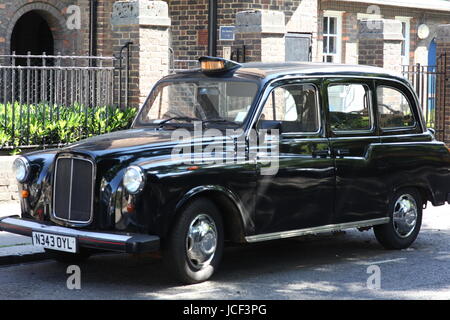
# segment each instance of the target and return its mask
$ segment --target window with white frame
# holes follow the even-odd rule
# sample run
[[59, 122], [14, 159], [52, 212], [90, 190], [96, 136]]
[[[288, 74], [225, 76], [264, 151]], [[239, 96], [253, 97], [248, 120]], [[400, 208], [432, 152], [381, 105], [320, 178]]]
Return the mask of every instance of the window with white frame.
[[328, 62], [341, 63], [341, 54], [342, 22], [342, 12], [335, 12], [325, 11], [323, 19], [323, 61]]
[[398, 16], [394, 18], [402, 23], [402, 34], [403, 38], [401, 52], [402, 60], [402, 64], [405, 65], [409, 65], [410, 63], [410, 56], [409, 58], [410, 52], [410, 17], [400, 17]]

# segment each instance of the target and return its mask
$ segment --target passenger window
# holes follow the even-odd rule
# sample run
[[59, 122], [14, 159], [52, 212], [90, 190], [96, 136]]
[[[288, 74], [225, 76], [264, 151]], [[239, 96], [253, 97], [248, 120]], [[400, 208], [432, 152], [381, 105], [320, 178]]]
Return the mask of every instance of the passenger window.
[[398, 90], [391, 87], [385, 87], [381, 86], [377, 88], [378, 104], [378, 108], [380, 116], [380, 124], [381, 128], [401, 128], [414, 126], [415, 122], [410, 103], [403, 93]]
[[[297, 132], [312, 133], [319, 131], [319, 118], [317, 100], [317, 91], [315, 86], [306, 84], [299, 85], [288, 85], [276, 88], [272, 91], [265, 104], [260, 120], [260, 126], [265, 127], [264, 124], [278, 123], [282, 133], [293, 133]], [[269, 125], [268, 127], [274, 127]]]
[[353, 131], [370, 130], [372, 127], [372, 117], [369, 109], [370, 101], [369, 89], [367, 86], [360, 84], [341, 84], [337, 85], [330, 85], [328, 88], [328, 95], [330, 118], [330, 123], [332, 131]]

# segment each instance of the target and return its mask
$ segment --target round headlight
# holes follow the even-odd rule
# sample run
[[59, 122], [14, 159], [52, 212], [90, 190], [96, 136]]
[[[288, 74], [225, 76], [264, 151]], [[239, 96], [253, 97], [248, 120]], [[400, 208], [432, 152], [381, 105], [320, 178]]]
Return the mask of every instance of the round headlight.
[[26, 181], [29, 175], [30, 169], [29, 163], [27, 159], [23, 157], [18, 157], [13, 163], [13, 171], [17, 180], [21, 183]]
[[123, 184], [127, 191], [132, 194], [136, 194], [140, 192], [144, 187], [145, 182], [144, 175], [144, 174], [141, 168], [137, 166], [131, 166], [126, 169], [123, 180]]

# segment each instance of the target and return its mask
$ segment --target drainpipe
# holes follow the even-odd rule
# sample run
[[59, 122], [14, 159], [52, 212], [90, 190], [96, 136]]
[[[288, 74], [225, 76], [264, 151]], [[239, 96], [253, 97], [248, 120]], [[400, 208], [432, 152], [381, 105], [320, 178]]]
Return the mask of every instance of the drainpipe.
[[[97, 54], [97, 15], [98, 1], [96, 0], [91, 0], [90, 2], [90, 6], [89, 37], [89, 56], [96, 56]], [[95, 61], [90, 59], [92, 65]]]
[[208, 15], [208, 55], [210, 56], [214, 56], [214, 58], [217, 54], [217, 0], [209, 0]]

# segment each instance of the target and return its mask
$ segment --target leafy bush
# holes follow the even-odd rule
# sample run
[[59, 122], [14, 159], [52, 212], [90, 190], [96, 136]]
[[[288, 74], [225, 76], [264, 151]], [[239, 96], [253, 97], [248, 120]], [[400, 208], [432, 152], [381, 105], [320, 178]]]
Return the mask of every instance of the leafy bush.
[[16, 103], [14, 105], [10, 104], [0, 104], [0, 149], [6, 147], [53, 145], [61, 145], [75, 142], [84, 138], [128, 128], [136, 114], [136, 108], [130, 108], [123, 110], [113, 107], [85, 107], [81, 105], [76, 105], [68, 107], [45, 104], [33, 105], [23, 105]]

